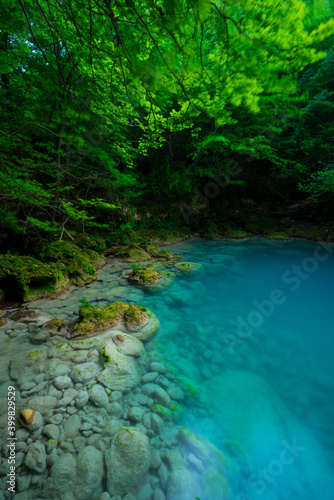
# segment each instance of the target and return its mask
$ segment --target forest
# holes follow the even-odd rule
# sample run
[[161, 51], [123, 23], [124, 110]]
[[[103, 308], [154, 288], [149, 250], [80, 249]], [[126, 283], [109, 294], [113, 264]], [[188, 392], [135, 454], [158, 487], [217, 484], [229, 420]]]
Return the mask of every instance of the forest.
[[86, 3], [79, 0], [1, 0], [0, 67], [1, 124], [0, 129], [0, 234], [2, 277], [13, 274], [13, 261], [22, 255], [37, 259], [41, 266], [64, 258], [69, 249], [58, 242], [70, 242], [73, 250], [79, 248], [101, 253], [108, 247], [116, 245], [135, 245], [172, 234], [198, 234], [205, 237], [271, 234], [278, 239], [291, 235], [326, 240], [334, 239], [334, 229], [331, 225], [334, 209], [333, 116], [334, 110], [333, 47], [333, 0], [239, 0], [156, 0], [90, 0]]

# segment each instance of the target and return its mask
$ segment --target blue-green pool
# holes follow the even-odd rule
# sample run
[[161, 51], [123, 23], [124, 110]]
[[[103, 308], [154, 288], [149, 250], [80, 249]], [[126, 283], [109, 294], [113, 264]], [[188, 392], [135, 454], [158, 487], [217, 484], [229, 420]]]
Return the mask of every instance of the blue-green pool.
[[[178, 278], [172, 286], [157, 294], [145, 293], [142, 303], [157, 314], [161, 322], [160, 331], [149, 347], [174, 366], [177, 374], [181, 374], [197, 384], [201, 392], [186, 408], [180, 422], [193, 430], [197, 435], [208, 439], [222, 451], [238, 448], [242, 479], [229, 498], [240, 500], [263, 498], [267, 500], [332, 500], [334, 488], [334, 436], [333, 432], [334, 412], [334, 346], [333, 331], [334, 309], [334, 246], [300, 241], [278, 242], [255, 240], [237, 242], [200, 240], [173, 245], [169, 250], [181, 254], [183, 260], [202, 264], [202, 270], [195, 274]], [[218, 500], [218, 498], [201, 498], [201, 500]]]

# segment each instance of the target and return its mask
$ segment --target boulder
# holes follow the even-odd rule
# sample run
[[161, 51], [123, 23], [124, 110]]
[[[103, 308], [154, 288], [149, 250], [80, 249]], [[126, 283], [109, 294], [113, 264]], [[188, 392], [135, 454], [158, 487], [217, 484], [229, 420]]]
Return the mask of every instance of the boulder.
[[105, 369], [98, 375], [98, 381], [108, 388], [115, 391], [115, 390], [128, 391], [138, 384], [140, 377], [136, 361], [133, 356], [127, 356], [117, 352], [110, 355], [106, 354], [108, 357], [105, 363]]
[[74, 494], [77, 490], [76, 461], [73, 455], [67, 453], [60, 456], [51, 468], [50, 475], [47, 480], [46, 487], [44, 491], [44, 498], [54, 498], [60, 497], [64, 498], [68, 492]]
[[111, 449], [106, 452], [107, 476], [107, 491], [112, 495], [123, 495], [128, 492], [136, 490], [141, 485], [145, 484], [146, 476], [148, 472], [150, 464], [150, 450], [148, 437], [135, 428], [129, 427], [122, 427], [116, 433], [112, 442]]
[[101, 452], [93, 446], [86, 446], [79, 453], [77, 457], [77, 467], [78, 489], [76, 498], [79, 500], [90, 500], [99, 496], [103, 491], [102, 486], [102, 482], [104, 474], [104, 469], [103, 456]]
[[[187, 468], [179, 466], [171, 471], [169, 477], [167, 487], [167, 500], [180, 500], [182, 497], [182, 500], [193, 500], [201, 494], [201, 489], [200, 482], [197, 475], [190, 472]], [[207, 497], [213, 500], [214, 499], [216, 500], [216, 497]]]

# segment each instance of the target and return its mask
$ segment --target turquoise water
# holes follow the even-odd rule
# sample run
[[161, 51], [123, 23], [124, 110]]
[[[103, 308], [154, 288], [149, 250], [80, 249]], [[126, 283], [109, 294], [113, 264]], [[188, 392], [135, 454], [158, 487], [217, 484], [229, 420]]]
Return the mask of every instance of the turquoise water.
[[[334, 247], [297, 241], [275, 243], [259, 240], [239, 242], [209, 241], [193, 241], [172, 246], [169, 250], [182, 254], [182, 260], [201, 263], [203, 269], [196, 274], [178, 278], [172, 286], [156, 294], [146, 292], [141, 302], [157, 314], [161, 323], [160, 331], [148, 347], [157, 352], [180, 373], [197, 383], [200, 389], [200, 397], [194, 398], [186, 408], [180, 423], [190, 428], [199, 436], [208, 439], [222, 451], [238, 449], [242, 479], [232, 493], [235, 500], [251, 500], [261, 498], [268, 500], [333, 500], [334, 482], [334, 437], [333, 433], [334, 411], [334, 351], [333, 326], [334, 298], [333, 294], [334, 266]], [[200, 500], [219, 500], [211, 497]]]

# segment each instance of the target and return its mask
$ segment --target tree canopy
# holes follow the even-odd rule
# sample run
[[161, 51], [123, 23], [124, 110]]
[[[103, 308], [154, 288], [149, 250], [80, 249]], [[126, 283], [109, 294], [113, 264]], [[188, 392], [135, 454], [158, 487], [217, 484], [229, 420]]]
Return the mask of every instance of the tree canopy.
[[[332, 3], [295, 0], [227, 0], [223, 1], [191, 0], [127, 0], [123, 1], [101, 0], [19, 0], [14, 4], [8, 0], [1, 0], [0, 65], [0, 104], [1, 108], [0, 149], [1, 225], [16, 234], [42, 238], [51, 233], [61, 239], [67, 227], [115, 230], [132, 224], [133, 216], [128, 204], [144, 197], [164, 197], [179, 201], [190, 197], [200, 181], [212, 172], [222, 170], [231, 158], [245, 153], [298, 177], [301, 188], [316, 194], [326, 189], [333, 190], [332, 171], [331, 118], [333, 110], [331, 80], [332, 57], [331, 38], [334, 32]], [[310, 161], [318, 139], [322, 141], [322, 158]], [[291, 114], [299, 120], [288, 140], [289, 147], [282, 146], [291, 127]], [[269, 130], [281, 139], [268, 142], [263, 129]], [[285, 116], [276, 116], [280, 108], [286, 110]], [[242, 176], [234, 181], [242, 185], [245, 181]], [[309, 159], [301, 162], [300, 152]], [[311, 132], [316, 124], [318, 137]]]

